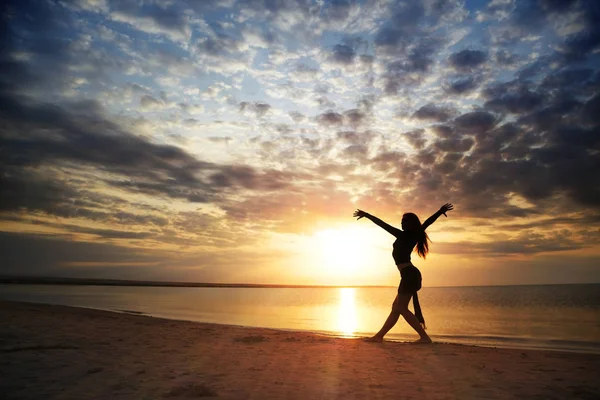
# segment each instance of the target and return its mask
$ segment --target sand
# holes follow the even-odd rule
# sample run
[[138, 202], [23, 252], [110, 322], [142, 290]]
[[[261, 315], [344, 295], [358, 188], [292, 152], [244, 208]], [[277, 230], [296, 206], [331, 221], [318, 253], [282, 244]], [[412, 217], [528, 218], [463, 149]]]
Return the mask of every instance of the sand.
[[7, 302], [0, 302], [0, 397], [4, 399], [190, 399], [201, 398], [244, 399], [600, 399], [600, 355], [490, 348], [439, 343], [428, 345], [415, 345], [391, 342], [376, 344], [354, 339], [333, 338], [314, 334], [169, 320], [129, 314], [60, 306]]

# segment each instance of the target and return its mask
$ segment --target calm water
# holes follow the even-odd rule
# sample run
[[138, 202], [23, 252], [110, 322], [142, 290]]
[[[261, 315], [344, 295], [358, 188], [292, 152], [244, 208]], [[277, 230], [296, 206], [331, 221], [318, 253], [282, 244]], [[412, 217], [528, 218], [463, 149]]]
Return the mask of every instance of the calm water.
[[[0, 299], [76, 306], [112, 310], [129, 310], [166, 318], [248, 326], [310, 331], [348, 337], [372, 334], [378, 330], [387, 316], [396, 292], [395, 288], [196, 288], [26, 285], [0, 285]], [[503, 347], [548, 349], [600, 353], [600, 284], [581, 285], [553, 285], [443, 288], [423, 288], [418, 294], [430, 334], [435, 341]], [[417, 338], [413, 330], [401, 319], [385, 338], [393, 340], [408, 340]]]

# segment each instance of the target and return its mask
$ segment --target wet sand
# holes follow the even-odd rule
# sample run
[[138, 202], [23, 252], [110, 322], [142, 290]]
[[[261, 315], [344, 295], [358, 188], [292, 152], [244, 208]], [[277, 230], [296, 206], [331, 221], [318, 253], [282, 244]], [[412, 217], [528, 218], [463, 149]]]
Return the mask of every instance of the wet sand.
[[334, 338], [308, 333], [167, 320], [129, 313], [118, 313], [60, 306], [7, 302], [0, 301], [0, 390], [3, 399], [186, 399], [207, 398], [232, 399], [543, 399], [600, 399], [600, 355], [528, 350], [498, 349], [439, 343], [428, 345], [415, 345], [391, 342], [366, 343], [358, 339]]

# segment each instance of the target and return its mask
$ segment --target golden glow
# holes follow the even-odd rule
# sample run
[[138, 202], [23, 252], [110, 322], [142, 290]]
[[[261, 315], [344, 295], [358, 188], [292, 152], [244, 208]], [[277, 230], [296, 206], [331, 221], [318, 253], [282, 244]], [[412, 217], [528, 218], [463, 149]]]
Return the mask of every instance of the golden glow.
[[329, 229], [318, 232], [315, 236], [318, 244], [319, 254], [323, 267], [336, 274], [343, 275], [351, 275], [356, 272], [359, 268], [365, 266], [368, 262], [368, 253], [365, 247], [366, 239], [360, 231], [356, 229]]
[[354, 336], [357, 326], [357, 320], [355, 298], [355, 288], [340, 288], [339, 290], [340, 298], [338, 316], [338, 329], [345, 337]]

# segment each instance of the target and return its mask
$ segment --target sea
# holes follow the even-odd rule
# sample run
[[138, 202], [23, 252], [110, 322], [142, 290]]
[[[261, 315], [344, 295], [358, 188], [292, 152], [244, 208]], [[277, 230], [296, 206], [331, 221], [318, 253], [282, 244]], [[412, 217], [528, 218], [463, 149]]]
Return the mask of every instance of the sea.
[[[118, 286], [1, 284], [0, 299], [16, 301], [64, 305], [146, 315], [170, 319], [295, 331], [306, 331], [347, 338], [368, 336], [378, 331], [389, 313], [397, 289], [393, 287], [282, 288], [162, 287]], [[600, 284], [572, 284], [566, 285], [489, 286], [475, 287], [424, 287], [418, 294], [429, 334], [434, 341], [479, 346], [524, 349], [537, 349], [600, 354]], [[399, 341], [415, 340], [418, 336], [402, 318], [386, 336], [386, 340]]]

